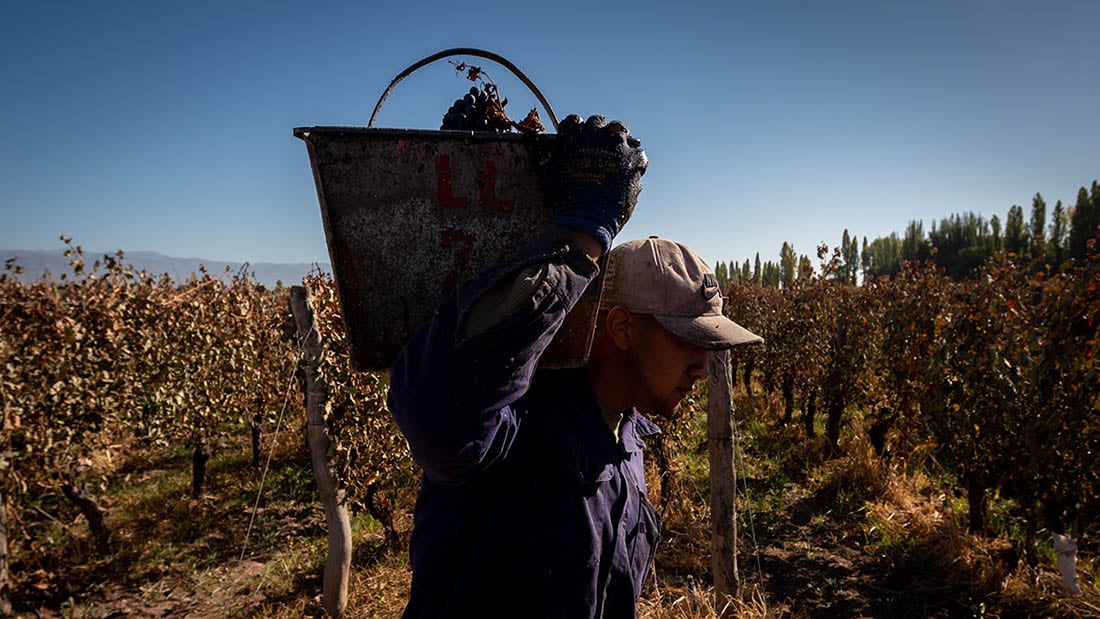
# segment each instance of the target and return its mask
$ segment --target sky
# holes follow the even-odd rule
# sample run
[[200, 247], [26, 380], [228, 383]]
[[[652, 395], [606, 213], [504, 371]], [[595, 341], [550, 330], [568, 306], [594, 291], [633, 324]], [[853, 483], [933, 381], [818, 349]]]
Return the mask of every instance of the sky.
[[[777, 260], [783, 241], [814, 259], [817, 245], [837, 246], [845, 229], [858, 238], [902, 233], [911, 219], [931, 223], [963, 211], [1003, 218], [1013, 203], [1029, 208], [1034, 194], [1072, 205], [1078, 189], [1100, 178], [1100, 49], [1096, 46], [1099, 0], [956, 0], [888, 1], [562, 2], [521, 6], [512, 2], [204, 2], [1, 0], [0, 22], [0, 249], [58, 249], [63, 234], [92, 252], [151, 250], [174, 256], [238, 262], [328, 262], [315, 186], [304, 143], [292, 136], [293, 127], [324, 125], [365, 126], [381, 92], [397, 73], [423, 56], [451, 47], [478, 47], [507, 57], [537, 84], [559, 116], [602, 114], [625, 121], [646, 149], [650, 163], [637, 209], [618, 240], [656, 235], [684, 242], [708, 261]], [[470, 86], [443, 60], [419, 70], [396, 87], [375, 122], [380, 127], [436, 129], [444, 110]], [[506, 70], [476, 58], [455, 58], [483, 66], [510, 101], [508, 111], [519, 117], [537, 102]]]

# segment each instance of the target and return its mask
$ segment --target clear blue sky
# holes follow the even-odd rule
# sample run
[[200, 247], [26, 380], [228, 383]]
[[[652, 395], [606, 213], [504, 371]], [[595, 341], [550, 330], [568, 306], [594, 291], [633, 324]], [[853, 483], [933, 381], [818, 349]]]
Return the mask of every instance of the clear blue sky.
[[[812, 257], [817, 243], [839, 244], [843, 229], [871, 238], [903, 230], [909, 220], [931, 221], [966, 210], [1003, 217], [1013, 202], [1028, 207], [1034, 193], [1073, 204], [1077, 188], [1100, 177], [1100, 0], [1018, 0], [666, 2], [540, 3], [525, 8], [502, 2], [198, 2], [41, 0], [0, 5], [0, 249], [56, 248], [63, 233], [92, 251], [143, 250], [228, 261], [327, 262], [320, 213], [304, 144], [290, 135], [296, 125], [365, 125], [378, 95], [398, 70], [444, 47], [469, 46], [492, 50], [512, 60], [538, 84], [559, 115], [600, 113], [627, 121], [647, 149], [651, 164], [636, 214], [619, 240], [655, 234], [689, 243], [707, 260], [777, 259], [782, 241]], [[442, 60], [401, 82], [382, 111], [377, 126], [437, 128], [442, 112], [468, 85]], [[504, 70], [479, 61], [510, 99], [509, 112], [521, 115], [535, 103]]]

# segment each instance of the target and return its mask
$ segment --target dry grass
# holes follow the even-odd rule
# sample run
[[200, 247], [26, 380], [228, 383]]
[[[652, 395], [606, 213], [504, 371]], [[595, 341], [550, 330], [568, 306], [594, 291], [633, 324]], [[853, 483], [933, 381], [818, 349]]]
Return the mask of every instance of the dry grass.
[[[971, 535], [963, 528], [953, 495], [917, 455], [887, 464], [875, 456], [856, 420], [843, 437], [844, 457], [823, 461], [817, 440], [800, 438], [800, 427], [775, 427], [777, 400], [760, 396], [740, 408], [743, 447], [753, 486], [742, 500], [755, 519], [759, 544], [753, 549], [743, 528], [741, 566], [746, 588], [738, 598], [718, 600], [710, 583], [708, 477], [701, 423], [687, 428], [673, 463], [675, 492], [664, 513], [665, 528], [654, 571], [637, 610], [644, 619], [759, 618], [829, 616], [831, 600], [859, 598], [868, 616], [958, 615], [1084, 617], [1100, 618], [1100, 598], [1094, 585], [1100, 576], [1095, 561], [1085, 553], [1081, 566], [1083, 596], [1067, 597], [1054, 565], [1027, 566], [1007, 536], [988, 538]], [[198, 501], [187, 498], [189, 479], [182, 456], [133, 458], [119, 466], [104, 499], [120, 548], [110, 560], [94, 559], [83, 520], [72, 511], [57, 511], [57, 523], [42, 523], [42, 534], [61, 541], [45, 557], [18, 557], [19, 565], [43, 565], [47, 573], [36, 579], [17, 573], [23, 587], [47, 587], [35, 593], [38, 606], [20, 610], [27, 617], [163, 616], [296, 618], [321, 616], [321, 567], [325, 548], [324, 519], [315, 497], [309, 465], [299, 442], [289, 440], [278, 451], [245, 562], [238, 559], [255, 491], [254, 474], [243, 455], [229, 455], [214, 463], [211, 492]], [[405, 546], [411, 525], [411, 490], [398, 504], [398, 529], [406, 536], [399, 548], [385, 548], [381, 530], [365, 515], [353, 521], [355, 545], [347, 618], [399, 618], [411, 578]], [[756, 573], [760, 554], [770, 552], [773, 567]], [[791, 571], [800, 579], [783, 586], [778, 577]], [[828, 581], [828, 597], [811, 596]], [[796, 508], [806, 517], [803, 525], [793, 524]], [[659, 497], [661, 480], [652, 480], [651, 491]], [[824, 568], [849, 569], [846, 574], [825, 573]]]
[[637, 608], [640, 619], [705, 619], [719, 617], [727, 619], [759, 619], [783, 617], [786, 609], [782, 607], [769, 607], [764, 594], [758, 587], [747, 587], [739, 599], [725, 596], [720, 601], [712, 587], [700, 587], [692, 579], [686, 587], [670, 587], [663, 590], [659, 587], [654, 587], [654, 594], [640, 600]]

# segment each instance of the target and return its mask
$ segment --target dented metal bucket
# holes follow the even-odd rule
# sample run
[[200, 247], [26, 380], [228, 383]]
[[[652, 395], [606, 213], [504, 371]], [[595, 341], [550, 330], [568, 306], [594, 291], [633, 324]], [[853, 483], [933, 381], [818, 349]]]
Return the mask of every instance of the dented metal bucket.
[[[406, 340], [431, 318], [439, 304], [458, 284], [508, 257], [539, 234], [552, 219], [552, 209], [545, 199], [548, 170], [552, 164], [554, 135], [373, 128], [374, 119], [393, 86], [418, 68], [447, 56], [472, 55], [490, 59], [510, 70], [537, 96], [554, 128], [558, 124], [550, 105], [532, 82], [507, 60], [490, 52], [469, 47], [441, 51], [411, 65], [393, 79], [378, 101], [367, 127], [311, 127], [294, 129], [294, 135], [306, 142], [315, 181], [333, 272], [350, 344], [352, 367], [358, 370], [387, 369], [397, 357]], [[586, 363], [601, 289], [596, 281], [571, 313], [541, 361], [542, 367], [575, 367]]]
[[[352, 367], [358, 370], [388, 369], [411, 334], [430, 320], [439, 304], [458, 284], [506, 258], [534, 238], [551, 222], [553, 213], [545, 198], [548, 170], [552, 164], [554, 135], [499, 134], [484, 132], [370, 128], [381, 105], [394, 85], [417, 68], [448, 55], [472, 54], [492, 59], [515, 73], [537, 96], [555, 127], [557, 123], [551, 108], [537, 88], [508, 61], [483, 50], [464, 48], [443, 51], [417, 62], [396, 77], [380, 98], [368, 127], [311, 127], [294, 129], [294, 135], [306, 142], [312, 167], [334, 276], [350, 344]], [[544, 367], [575, 367], [587, 362], [601, 288], [595, 281], [569, 316], [539, 364]]]

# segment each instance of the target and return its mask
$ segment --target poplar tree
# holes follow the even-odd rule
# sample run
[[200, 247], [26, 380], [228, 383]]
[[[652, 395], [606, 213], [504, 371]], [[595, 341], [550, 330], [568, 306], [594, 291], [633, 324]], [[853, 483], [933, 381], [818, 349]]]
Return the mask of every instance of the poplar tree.
[[1033, 199], [1030, 223], [1029, 255], [1035, 257], [1040, 257], [1044, 254], [1046, 222], [1046, 203], [1038, 192]]
[[1069, 257], [1079, 261], [1086, 258], [1088, 240], [1095, 238], [1097, 234], [1097, 227], [1100, 223], [1100, 189], [1094, 180], [1092, 187], [1092, 196], [1083, 186], [1079, 190], [1070, 223], [1069, 240]]
[[848, 249], [844, 259], [848, 269], [848, 282], [852, 285], [858, 284], [858, 277], [861, 263], [859, 246], [856, 235], [850, 236]]
[[892, 277], [900, 271], [903, 251], [903, 241], [895, 231], [887, 237], [880, 237], [871, 242], [864, 254], [864, 260], [868, 265], [868, 272], [871, 277]]
[[929, 241], [936, 251], [935, 256], [935, 263], [944, 268], [947, 274], [955, 279], [962, 279], [979, 267], [992, 253], [987, 224], [981, 216], [974, 213], [970, 212], [951, 216], [942, 220], [938, 227], [934, 224], [929, 236]]
[[858, 242], [850, 235], [846, 228], [843, 232], [840, 250], [840, 254], [841, 262], [837, 274], [837, 278], [841, 283], [846, 284], [853, 285], [857, 283], [858, 273], [860, 265]]
[[812, 263], [810, 259], [807, 255], [804, 254], [799, 257], [798, 274], [798, 280], [809, 280], [813, 275], [814, 271]]
[[871, 275], [871, 256], [869, 248], [869, 244], [866, 236], [864, 236], [862, 241], [861, 258], [860, 258], [862, 273], [862, 280], [865, 284]]
[[[1100, 206], [1100, 183], [1094, 181], [1091, 188], [1090, 201], [1091, 227], [1091, 239], [1097, 239], [1100, 235]], [[1100, 252], [1100, 246], [1096, 249]]]
[[778, 288], [780, 285], [780, 269], [779, 265], [772, 261], [768, 261], [764, 263], [762, 271], [762, 283], [764, 286]]
[[797, 275], [797, 258], [793, 249], [789, 243], [784, 242], [781, 249], [779, 266], [780, 274], [780, 281], [783, 288], [790, 288], [795, 282]]
[[1056, 267], [1062, 264], [1066, 253], [1065, 249], [1067, 240], [1066, 215], [1061, 200], [1058, 200], [1053, 210], [1051, 218], [1049, 242], [1047, 248], [1047, 254], [1049, 258]]
[[902, 244], [902, 252], [901, 256], [903, 261], [925, 261], [930, 255], [930, 246], [924, 234], [922, 221], [910, 221], [906, 229]]
[[848, 230], [844, 229], [842, 236], [840, 247], [840, 262], [836, 276], [838, 280], [843, 284], [849, 284], [850, 282], [848, 275], [849, 271], [849, 266], [847, 260], [849, 253], [850, 236]]
[[1004, 248], [1007, 253], [1022, 256], [1026, 255], [1028, 244], [1027, 232], [1024, 226], [1022, 208], [1018, 205], [1012, 205], [1009, 210], [1006, 220], [1004, 238]]
[[716, 263], [714, 271], [720, 289], [724, 290], [729, 281], [729, 277], [726, 264], [720, 261]]

